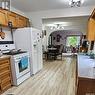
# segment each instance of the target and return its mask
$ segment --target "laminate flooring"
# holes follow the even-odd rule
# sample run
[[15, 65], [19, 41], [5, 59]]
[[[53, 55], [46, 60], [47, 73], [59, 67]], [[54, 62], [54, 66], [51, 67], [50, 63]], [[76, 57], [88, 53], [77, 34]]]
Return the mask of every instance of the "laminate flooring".
[[1, 95], [11, 95], [9, 94], [18, 95], [75, 95], [75, 89], [76, 73], [76, 58], [72, 57], [63, 57], [63, 59], [62, 60], [48, 61], [44, 61], [44, 65], [42, 70], [35, 75], [31, 77], [25, 81], [20, 85], [17, 87], [13, 87], [9, 89]]

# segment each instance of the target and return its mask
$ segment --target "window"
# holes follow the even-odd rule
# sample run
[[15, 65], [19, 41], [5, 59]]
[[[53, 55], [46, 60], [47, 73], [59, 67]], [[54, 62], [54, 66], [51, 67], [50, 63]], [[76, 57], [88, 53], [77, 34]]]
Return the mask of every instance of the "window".
[[76, 46], [80, 45], [80, 36], [69, 36], [67, 37], [66, 46], [70, 46], [73, 45], [71, 46]]

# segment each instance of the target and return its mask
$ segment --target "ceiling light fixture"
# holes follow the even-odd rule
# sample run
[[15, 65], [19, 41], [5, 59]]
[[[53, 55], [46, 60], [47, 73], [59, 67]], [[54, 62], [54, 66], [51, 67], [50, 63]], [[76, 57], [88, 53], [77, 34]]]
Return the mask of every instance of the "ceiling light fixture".
[[82, 3], [82, 0], [69, 0], [69, 5], [72, 7], [80, 7]]
[[61, 24], [54, 24], [50, 25], [51, 26], [47, 25], [49, 26], [51, 30], [63, 30], [64, 28], [65, 27]]

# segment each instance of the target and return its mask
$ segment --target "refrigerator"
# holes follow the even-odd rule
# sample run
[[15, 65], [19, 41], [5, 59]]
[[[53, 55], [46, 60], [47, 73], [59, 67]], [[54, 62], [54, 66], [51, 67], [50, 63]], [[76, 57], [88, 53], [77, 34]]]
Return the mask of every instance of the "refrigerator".
[[18, 28], [20, 29], [16, 29], [13, 33], [13, 36], [16, 49], [20, 49], [24, 51], [28, 51], [29, 53], [30, 65], [31, 71], [31, 75], [34, 74], [35, 74], [40, 71], [43, 67], [43, 63], [42, 52], [42, 35], [41, 37], [42, 33], [40, 30], [33, 28]]

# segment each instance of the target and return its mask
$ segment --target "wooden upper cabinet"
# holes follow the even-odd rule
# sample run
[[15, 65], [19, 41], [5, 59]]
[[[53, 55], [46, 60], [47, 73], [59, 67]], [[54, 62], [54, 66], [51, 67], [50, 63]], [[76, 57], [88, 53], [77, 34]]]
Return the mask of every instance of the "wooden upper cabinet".
[[12, 12], [8, 12], [8, 22], [12, 22], [13, 27], [17, 27], [18, 25], [18, 18], [17, 14]]
[[25, 22], [26, 22], [25, 26], [28, 27], [30, 26], [30, 23], [28, 18], [25, 18]]
[[28, 25], [28, 21], [30, 21], [26, 18], [22, 16], [18, 16], [18, 27], [27, 27]]
[[24, 17], [20, 16], [18, 16], [18, 27], [25, 27], [26, 25], [26, 21]]
[[7, 20], [7, 11], [3, 10], [0, 10], [0, 24], [6, 26], [8, 25]]
[[95, 19], [95, 9], [94, 9], [90, 17], [91, 18]]
[[94, 41], [95, 39], [95, 20], [92, 18], [90, 18], [88, 22], [88, 31], [87, 36], [89, 41]]
[[8, 22], [12, 22], [13, 28], [25, 27], [29, 26], [29, 19], [16, 13], [6, 10], [2, 9], [0, 9], [0, 24], [4, 26], [8, 26]]
[[94, 9], [88, 21], [88, 27], [87, 36], [89, 41], [95, 41], [95, 9]]

